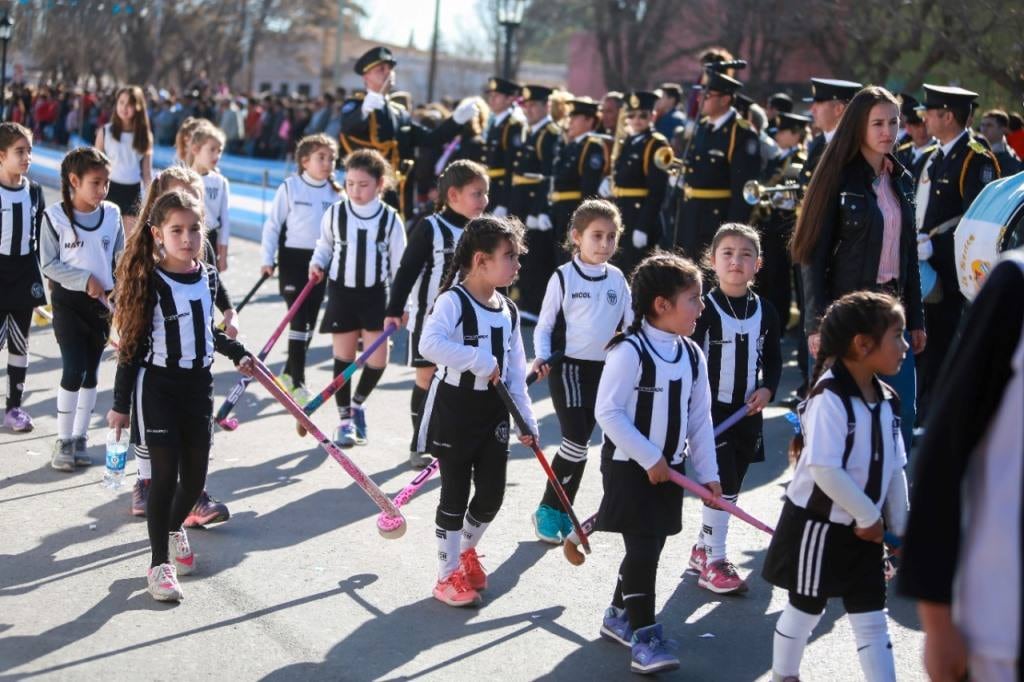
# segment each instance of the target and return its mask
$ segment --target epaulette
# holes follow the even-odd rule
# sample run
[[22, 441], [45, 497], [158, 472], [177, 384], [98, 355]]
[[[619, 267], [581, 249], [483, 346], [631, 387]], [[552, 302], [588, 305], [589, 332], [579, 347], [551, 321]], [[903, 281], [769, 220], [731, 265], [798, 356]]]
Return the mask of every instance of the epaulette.
[[562, 130], [558, 125], [552, 121], [546, 125], [546, 129], [549, 134], [556, 135], [561, 134]]
[[969, 148], [978, 154], [986, 154], [990, 151], [984, 145], [975, 139], [971, 138], [967, 143]]
[[922, 154], [929, 154], [936, 150], [939, 146], [936, 144], [932, 144], [927, 146], [923, 149]]
[[660, 132], [654, 131], [651, 136], [652, 139], [657, 140], [663, 142], [667, 144], [669, 143], [668, 139]]
[[590, 134], [590, 138], [591, 137], [597, 138], [604, 142], [613, 142], [613, 137], [607, 134], [599, 133], [594, 132]]
[[912, 147], [913, 143], [912, 139], [902, 144], [897, 147], [897, 151], [900, 152], [908, 149]]
[[357, 101], [362, 101], [365, 97], [365, 92], [363, 91], [355, 91], [350, 99], [353, 99]]
[[744, 118], [737, 115], [736, 120], [737, 125], [742, 128], [748, 130], [752, 130], [752, 126], [750, 122]]

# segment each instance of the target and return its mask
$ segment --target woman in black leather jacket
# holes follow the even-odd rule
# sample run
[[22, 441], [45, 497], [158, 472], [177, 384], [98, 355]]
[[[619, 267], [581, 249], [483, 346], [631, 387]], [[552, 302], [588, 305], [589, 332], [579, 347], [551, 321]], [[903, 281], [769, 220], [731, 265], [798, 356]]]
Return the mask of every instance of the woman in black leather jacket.
[[[868, 85], [851, 100], [809, 184], [792, 240], [793, 260], [801, 265], [805, 302], [805, 323], [810, 353], [816, 355], [818, 343], [817, 326], [829, 303], [848, 293], [860, 290], [885, 291], [902, 300], [912, 353], [908, 355], [899, 374], [888, 379], [900, 393], [905, 441], [909, 451], [914, 420], [915, 377], [913, 355], [923, 351], [926, 341], [917, 252], [913, 178], [891, 153], [899, 122], [899, 103], [887, 89]], [[885, 230], [887, 214], [890, 220], [890, 231]]]

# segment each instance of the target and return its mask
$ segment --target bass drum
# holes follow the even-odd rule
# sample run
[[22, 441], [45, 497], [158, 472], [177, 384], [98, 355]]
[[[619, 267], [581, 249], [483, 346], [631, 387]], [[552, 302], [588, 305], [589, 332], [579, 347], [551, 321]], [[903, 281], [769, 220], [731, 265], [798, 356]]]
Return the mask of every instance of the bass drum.
[[[986, 276], [997, 261], [1001, 252], [1024, 245], [1024, 172], [989, 183], [970, 206], [957, 227], [954, 236], [955, 253], [958, 282], [962, 294], [969, 300], [973, 300], [983, 284]], [[922, 286], [924, 281], [924, 272], [922, 268]]]

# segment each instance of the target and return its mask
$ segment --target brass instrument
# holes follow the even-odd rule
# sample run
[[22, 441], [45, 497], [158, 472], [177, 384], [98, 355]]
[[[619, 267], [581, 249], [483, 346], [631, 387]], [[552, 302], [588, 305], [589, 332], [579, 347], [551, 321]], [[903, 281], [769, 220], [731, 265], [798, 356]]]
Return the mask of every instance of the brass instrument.
[[616, 162], [619, 157], [626, 134], [626, 106], [624, 102], [620, 107], [617, 119], [612, 148], [608, 167], [610, 171], [609, 176], [609, 185], [614, 190], [614, 178]]
[[683, 160], [675, 156], [672, 148], [668, 146], [659, 148], [654, 154], [653, 159], [654, 165], [661, 170], [673, 175], [682, 171], [684, 164]]
[[745, 183], [743, 187], [743, 197], [745, 202], [752, 206], [781, 208], [786, 208], [787, 204], [799, 201], [800, 187], [795, 181], [787, 181], [783, 184], [771, 186], [764, 186], [754, 179]]

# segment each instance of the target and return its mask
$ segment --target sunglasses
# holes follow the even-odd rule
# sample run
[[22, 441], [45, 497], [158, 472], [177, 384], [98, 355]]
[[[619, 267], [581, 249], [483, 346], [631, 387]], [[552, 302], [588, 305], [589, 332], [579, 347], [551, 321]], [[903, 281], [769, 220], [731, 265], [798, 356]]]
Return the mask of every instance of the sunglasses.
[[633, 112], [628, 112], [624, 115], [627, 119], [638, 118], [648, 118], [649, 116], [648, 112], [644, 111], [631, 111]]

